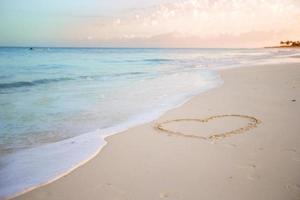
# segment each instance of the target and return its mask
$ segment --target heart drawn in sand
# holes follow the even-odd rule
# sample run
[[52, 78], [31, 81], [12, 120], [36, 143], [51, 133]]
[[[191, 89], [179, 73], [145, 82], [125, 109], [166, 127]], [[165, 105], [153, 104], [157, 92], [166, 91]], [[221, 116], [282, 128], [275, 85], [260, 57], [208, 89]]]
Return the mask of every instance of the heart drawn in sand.
[[[254, 117], [245, 115], [233, 114], [227, 114], [225, 115], [218, 115], [212, 116], [202, 119], [179, 119], [171, 120], [156, 124], [155, 128], [168, 134], [178, 135], [180, 136], [210, 140], [214, 140], [223, 138], [243, 133], [249, 130], [258, 127], [256, 126], [262, 122], [258, 119]], [[167, 127], [168, 125], [176, 123], [185, 122], [191, 122], [206, 123], [211, 122], [214, 120], [224, 118], [230, 118], [228, 117], [242, 119], [248, 121], [247, 125], [240, 127], [236, 129], [230, 130], [229, 131], [213, 133], [206, 136], [202, 136], [198, 134], [186, 133], [170, 128]]]

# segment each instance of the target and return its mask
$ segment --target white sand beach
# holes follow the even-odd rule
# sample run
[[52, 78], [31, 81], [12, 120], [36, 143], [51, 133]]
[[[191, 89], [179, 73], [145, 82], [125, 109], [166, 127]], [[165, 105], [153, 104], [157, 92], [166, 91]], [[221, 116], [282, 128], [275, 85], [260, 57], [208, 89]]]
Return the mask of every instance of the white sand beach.
[[[108, 143], [97, 156], [82, 166], [76, 169], [69, 174], [51, 183], [14, 198], [20, 200], [35, 200], [39, 199], [48, 200], [92, 200], [96, 199], [111, 200], [154, 200], [159, 199], [182, 200], [197, 200], [201, 199], [214, 200], [293, 200], [300, 199], [300, 71], [300, 64], [280, 64], [276, 65], [264, 65], [230, 69], [220, 71], [224, 84], [217, 88], [210, 90], [195, 97], [181, 107], [171, 110], [155, 121], [132, 128], [126, 131], [107, 138]], [[215, 116], [232, 114], [253, 117], [260, 121], [251, 127], [251, 119], [229, 116], [223, 116], [206, 121], [179, 121], [163, 125], [169, 132], [162, 131], [155, 128], [157, 124], [170, 120], [187, 119], [203, 119]], [[225, 134], [225, 137], [206, 139], [215, 134]]]

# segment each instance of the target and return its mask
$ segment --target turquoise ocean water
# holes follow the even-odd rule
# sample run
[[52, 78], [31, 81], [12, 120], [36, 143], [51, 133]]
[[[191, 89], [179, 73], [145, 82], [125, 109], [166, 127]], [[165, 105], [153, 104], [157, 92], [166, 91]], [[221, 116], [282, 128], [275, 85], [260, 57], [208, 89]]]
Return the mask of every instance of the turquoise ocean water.
[[297, 62], [295, 55], [299, 55], [299, 51], [294, 49], [153, 49], [55, 48], [0, 48], [0, 198], [14, 195], [54, 179], [69, 171], [90, 158], [101, 149], [105, 143], [104, 137], [138, 124], [153, 120], [168, 110], [182, 104], [193, 96], [202, 92], [221, 85], [222, 81], [217, 71], [225, 68], [249, 66], [253, 64]]

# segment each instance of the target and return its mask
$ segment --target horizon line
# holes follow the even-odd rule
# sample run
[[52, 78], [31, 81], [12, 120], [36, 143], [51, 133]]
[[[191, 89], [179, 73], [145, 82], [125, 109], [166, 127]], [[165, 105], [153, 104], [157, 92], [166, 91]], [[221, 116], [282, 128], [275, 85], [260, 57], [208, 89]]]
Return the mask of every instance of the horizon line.
[[83, 49], [256, 49], [267, 48], [265, 47], [116, 47], [109, 47], [101, 46], [97, 47], [85, 46], [1, 46], [0, 44], [0, 48], [37, 48], [35, 49], [42, 48], [53, 48], [68, 49], [72, 48]]

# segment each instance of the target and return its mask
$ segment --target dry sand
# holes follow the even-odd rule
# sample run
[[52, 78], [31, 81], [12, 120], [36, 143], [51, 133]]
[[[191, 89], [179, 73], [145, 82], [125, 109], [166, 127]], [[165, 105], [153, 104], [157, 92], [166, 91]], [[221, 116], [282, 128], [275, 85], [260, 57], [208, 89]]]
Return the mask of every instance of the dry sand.
[[[258, 66], [224, 70], [220, 72], [224, 82], [222, 86], [199, 95], [184, 105], [168, 112], [156, 121], [136, 127], [122, 133], [107, 138], [108, 144], [95, 158], [67, 175], [54, 182], [22, 195], [14, 199], [73, 200], [117, 200], [146, 200], [167, 199], [198, 200], [202, 199], [213, 200], [279, 200], [300, 199], [300, 64], [286, 64], [280, 65]], [[178, 134], [170, 134], [154, 129], [155, 124], [169, 120], [188, 118], [203, 119], [212, 115], [235, 114], [257, 117], [262, 122], [248, 131], [243, 130], [237, 133], [218, 140], [206, 140], [195, 137], [188, 137]], [[167, 124], [165, 128], [185, 134], [208, 137], [215, 132], [224, 133], [249, 125], [247, 119], [235, 117], [222, 117], [206, 122], [184, 121]]]

